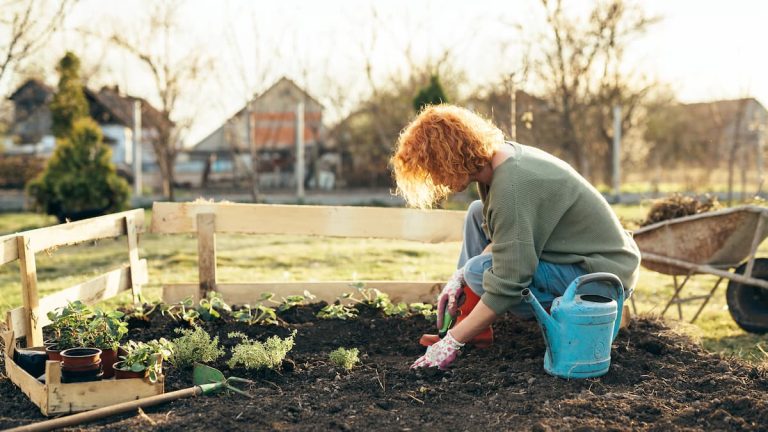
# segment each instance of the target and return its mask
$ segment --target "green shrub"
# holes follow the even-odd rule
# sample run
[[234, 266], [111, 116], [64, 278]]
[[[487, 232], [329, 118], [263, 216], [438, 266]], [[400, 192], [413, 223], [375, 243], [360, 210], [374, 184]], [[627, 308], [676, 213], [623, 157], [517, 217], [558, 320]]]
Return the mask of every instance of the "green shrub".
[[49, 214], [55, 215], [61, 223], [67, 219], [75, 220], [121, 210], [127, 208], [130, 191], [127, 182], [119, 177], [111, 160], [111, 151], [102, 141], [102, 136], [98, 125], [90, 117], [75, 121], [71, 137], [59, 140], [55, 150], [44, 171], [28, 184], [28, 193], [33, 199], [37, 207]]
[[53, 122], [53, 131], [56, 138], [56, 148], [44, 171], [27, 185], [27, 191], [37, 208], [57, 217], [60, 222], [87, 218], [121, 210], [127, 208], [130, 190], [126, 181], [119, 177], [111, 160], [111, 150], [102, 141], [102, 134], [98, 124], [88, 116], [88, 106], [79, 76], [79, 59], [73, 54], [68, 52], [58, 65], [60, 76], [57, 91], [50, 105]]
[[359, 351], [357, 348], [347, 349], [341, 347], [329, 353], [329, 358], [332, 363], [336, 366], [344, 369], [348, 371], [352, 369], [356, 364], [360, 362], [359, 357]]
[[225, 353], [223, 348], [220, 347], [218, 336], [212, 338], [205, 330], [200, 327], [196, 327], [193, 329], [175, 329], [181, 336], [172, 340], [173, 347], [172, 354], [169, 360], [176, 367], [181, 368], [193, 366], [195, 362], [204, 363], [212, 362], [220, 358]]
[[239, 338], [242, 342], [234, 347], [232, 351], [232, 357], [228, 363], [229, 368], [233, 368], [240, 364], [247, 369], [261, 369], [265, 368], [274, 369], [279, 369], [288, 352], [294, 347], [295, 330], [291, 335], [284, 339], [282, 339], [277, 336], [272, 336], [262, 343], [251, 339], [245, 334], [238, 332], [234, 332], [227, 334], [231, 338]]

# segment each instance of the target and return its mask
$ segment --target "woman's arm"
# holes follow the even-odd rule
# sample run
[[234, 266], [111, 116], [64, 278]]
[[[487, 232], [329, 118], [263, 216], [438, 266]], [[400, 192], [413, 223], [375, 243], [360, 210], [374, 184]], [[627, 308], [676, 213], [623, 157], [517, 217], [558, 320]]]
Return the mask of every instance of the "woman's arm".
[[465, 319], [458, 323], [450, 332], [455, 339], [461, 343], [467, 343], [478, 334], [489, 327], [499, 316], [481, 301], [480, 301]]

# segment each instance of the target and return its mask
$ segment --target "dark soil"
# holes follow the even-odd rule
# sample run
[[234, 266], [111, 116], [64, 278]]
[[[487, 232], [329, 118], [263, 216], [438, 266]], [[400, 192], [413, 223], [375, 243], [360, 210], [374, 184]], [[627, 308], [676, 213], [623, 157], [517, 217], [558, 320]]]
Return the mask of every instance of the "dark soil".
[[[528, 430], [545, 431], [576, 430], [768, 430], [768, 370], [705, 352], [686, 338], [670, 331], [662, 322], [649, 318], [637, 319], [620, 334], [613, 348], [610, 372], [601, 378], [569, 381], [547, 375], [541, 366], [545, 348], [537, 324], [507, 316], [495, 325], [497, 343], [489, 350], [466, 349], [450, 371], [427, 370], [411, 371], [408, 366], [424, 351], [417, 341], [423, 332], [432, 332], [434, 325], [421, 317], [388, 318], [373, 310], [363, 310], [359, 319], [347, 321], [313, 319], [319, 305], [296, 309], [281, 316], [289, 324], [282, 326], [251, 326], [230, 322], [204, 323], [205, 328], [229, 347], [236, 342], [225, 335], [236, 328], [261, 341], [272, 335], [287, 336], [293, 328], [297, 330], [296, 343], [280, 373], [229, 369], [224, 363], [228, 356], [214, 365], [228, 375], [254, 379], [252, 400], [232, 393], [181, 400], [145, 410], [146, 414], [123, 415], [87, 425], [87, 429], [116, 430], [448, 430]], [[0, 381], [0, 429], [43, 420], [39, 410], [4, 376]], [[156, 315], [146, 328], [134, 322], [129, 337], [142, 340], [174, 336], [172, 329], [180, 324]], [[360, 349], [362, 364], [349, 372], [337, 371], [328, 361], [328, 353], [339, 346]], [[166, 392], [191, 386], [191, 372], [166, 368]]]

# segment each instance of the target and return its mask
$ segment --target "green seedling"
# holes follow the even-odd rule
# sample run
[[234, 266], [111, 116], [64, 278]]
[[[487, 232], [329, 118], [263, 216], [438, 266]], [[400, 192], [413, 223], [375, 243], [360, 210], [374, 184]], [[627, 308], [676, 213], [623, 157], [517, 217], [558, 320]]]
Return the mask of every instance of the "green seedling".
[[163, 309], [163, 314], [167, 314], [176, 321], [181, 320], [185, 321], [194, 327], [196, 321], [200, 318], [200, 313], [194, 307], [194, 301], [190, 296], [178, 302], [171, 305], [167, 308]]
[[161, 301], [149, 302], [144, 298], [142, 294], [138, 294], [137, 298], [140, 305], [134, 309], [130, 316], [132, 318], [149, 322], [151, 314], [155, 312], [163, 303]]
[[431, 321], [435, 321], [437, 318], [437, 311], [432, 304], [418, 303], [412, 303], [409, 305], [411, 313], [423, 315], [427, 320]]
[[282, 302], [274, 301], [275, 294], [270, 292], [264, 293], [261, 295], [260, 302], [268, 302], [277, 305], [277, 311], [284, 312], [296, 306], [304, 305], [306, 301], [315, 299], [317, 297], [313, 295], [308, 291], [306, 289], [302, 295], [291, 295], [287, 297], [282, 297]]
[[238, 365], [242, 365], [245, 369], [262, 369], [266, 368], [275, 370], [280, 368], [288, 352], [293, 348], [296, 331], [294, 330], [291, 335], [284, 339], [277, 336], [272, 336], [262, 343], [251, 339], [245, 334], [238, 332], [232, 332], [227, 335], [231, 338], [238, 338], [242, 341], [232, 349], [232, 357], [227, 363], [230, 368], [234, 368]]
[[352, 369], [354, 366], [360, 362], [359, 357], [359, 350], [356, 348], [348, 349], [341, 347], [329, 353], [329, 358], [331, 362], [336, 366], [344, 369], [348, 371]]
[[167, 360], [173, 355], [173, 344], [162, 337], [161, 339], [147, 342], [140, 342], [130, 341], [123, 347], [127, 355], [121, 356], [118, 369], [136, 372], [145, 372], [151, 382], [156, 382], [162, 370], [162, 361]]
[[223, 299], [220, 293], [211, 291], [208, 294], [207, 298], [201, 299], [197, 308], [196, 309], [200, 318], [205, 321], [210, 321], [221, 318], [220, 310], [231, 312], [231, 308]]
[[273, 325], [278, 323], [277, 315], [274, 309], [268, 306], [260, 305], [254, 308], [247, 304], [232, 313], [232, 317], [237, 321], [246, 323], [249, 325], [263, 324], [261, 325]]
[[317, 314], [317, 317], [323, 319], [337, 319], [344, 320], [356, 318], [357, 314], [357, 309], [340, 304], [329, 304], [321, 309]]

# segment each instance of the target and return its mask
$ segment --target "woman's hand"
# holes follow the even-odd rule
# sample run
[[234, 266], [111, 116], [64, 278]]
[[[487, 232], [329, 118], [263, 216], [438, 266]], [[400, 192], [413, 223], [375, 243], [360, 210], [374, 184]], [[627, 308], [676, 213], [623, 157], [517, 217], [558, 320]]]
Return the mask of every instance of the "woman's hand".
[[459, 342], [453, 337], [449, 331], [444, 338], [429, 347], [424, 355], [418, 359], [412, 364], [411, 369], [426, 367], [437, 367], [442, 370], [446, 369], [455, 359], [458, 355], [460, 350], [465, 344]]
[[463, 291], [464, 281], [463, 268], [459, 268], [451, 277], [442, 290], [438, 298], [437, 328], [442, 329], [445, 310], [447, 309], [452, 316], [456, 316], [457, 306], [457, 300]]

